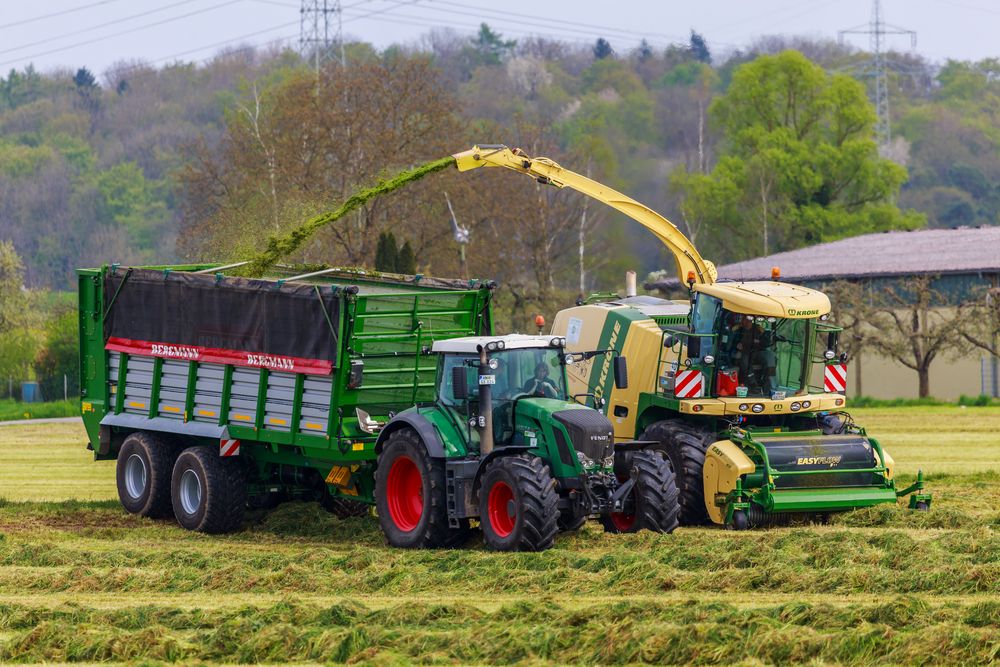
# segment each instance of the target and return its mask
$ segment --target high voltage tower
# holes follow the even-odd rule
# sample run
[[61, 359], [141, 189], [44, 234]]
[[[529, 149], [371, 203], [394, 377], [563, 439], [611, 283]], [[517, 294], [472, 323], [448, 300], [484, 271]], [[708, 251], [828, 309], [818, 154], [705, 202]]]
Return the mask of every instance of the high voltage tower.
[[317, 73], [324, 63], [330, 61], [338, 61], [341, 66], [346, 66], [342, 28], [342, 9], [340, 0], [301, 0], [300, 45], [303, 56], [312, 59]]
[[912, 49], [916, 44], [916, 32], [890, 24], [885, 22], [880, 0], [873, 0], [871, 19], [869, 23], [838, 31], [841, 43], [845, 35], [856, 34], [864, 34], [869, 36], [872, 58], [868, 62], [864, 71], [865, 75], [873, 77], [875, 81], [875, 103], [877, 115], [876, 136], [880, 148], [887, 148], [891, 142], [891, 129], [887, 70], [889, 66], [886, 59], [885, 49], [888, 35], [909, 35]]

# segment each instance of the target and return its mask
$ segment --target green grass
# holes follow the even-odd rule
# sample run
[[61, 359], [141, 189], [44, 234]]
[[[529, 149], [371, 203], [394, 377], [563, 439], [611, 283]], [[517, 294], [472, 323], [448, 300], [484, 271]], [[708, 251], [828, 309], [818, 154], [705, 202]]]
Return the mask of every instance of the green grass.
[[797, 662], [863, 664], [979, 664], [1000, 660], [1000, 510], [994, 497], [1000, 485], [1000, 408], [925, 407], [857, 410], [854, 415], [895, 457], [902, 478], [923, 467], [936, 498], [929, 514], [888, 506], [836, 516], [831, 522], [738, 533], [712, 528], [683, 528], [670, 535], [605, 535], [596, 524], [558, 538], [554, 549], [538, 554], [493, 554], [476, 541], [453, 551], [407, 551], [386, 549], [374, 518], [337, 520], [314, 504], [288, 503], [269, 513], [252, 513], [241, 533], [216, 537], [185, 532], [170, 521], [149, 521], [125, 514], [117, 504], [112, 463], [92, 463], [78, 423], [28, 424], [0, 428], [4, 463], [0, 473], [0, 601], [0, 662], [251, 663], [571, 663], [748, 664]]
[[0, 399], [0, 421], [7, 421], [44, 418], [53, 418], [77, 416], [80, 414], [80, 404], [78, 400], [69, 400], [38, 403], [25, 403], [9, 399]]

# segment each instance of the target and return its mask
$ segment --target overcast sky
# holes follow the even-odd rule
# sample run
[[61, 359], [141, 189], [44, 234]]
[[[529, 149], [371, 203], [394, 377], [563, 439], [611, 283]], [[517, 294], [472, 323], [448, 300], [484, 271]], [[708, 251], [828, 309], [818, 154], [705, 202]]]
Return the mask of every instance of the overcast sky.
[[[436, 25], [472, 33], [482, 20], [512, 39], [539, 34], [589, 44], [602, 35], [621, 53], [645, 38], [657, 48], [686, 39], [691, 28], [703, 34], [717, 54], [744, 45], [758, 36], [780, 33], [835, 38], [839, 29], [864, 28], [871, 16], [872, 0], [664, 0], [660, 1], [534, 0], [343, 0], [344, 34], [383, 46], [396, 42], [413, 42]], [[221, 48], [242, 44], [298, 44], [301, 2], [293, 0], [0, 0], [0, 73], [32, 63], [39, 69], [88, 67], [99, 74], [116, 61], [142, 59], [155, 64], [205, 60]], [[882, 0], [886, 22], [917, 32], [917, 52], [933, 60], [986, 58], [1000, 56], [1000, 3], [995, 0]], [[901, 35], [888, 37], [889, 45], [898, 50], [910, 50], [909, 38]], [[868, 37], [855, 34], [852, 42], [867, 49]]]

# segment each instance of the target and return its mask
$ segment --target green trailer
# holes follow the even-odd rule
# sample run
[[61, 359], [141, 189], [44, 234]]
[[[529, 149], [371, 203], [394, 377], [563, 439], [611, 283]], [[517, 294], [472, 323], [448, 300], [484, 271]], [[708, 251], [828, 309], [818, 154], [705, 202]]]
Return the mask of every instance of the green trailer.
[[[613, 349], [566, 354], [563, 337], [491, 335], [491, 283], [320, 269], [297, 275], [287, 269], [265, 280], [226, 276], [231, 266], [109, 267], [79, 271], [82, 412], [95, 459], [116, 459], [118, 494], [126, 511], [149, 517], [174, 516], [185, 529], [221, 533], [239, 527], [247, 507], [267, 507], [288, 499], [317, 500], [339, 513], [354, 513], [375, 505], [389, 545], [404, 547], [456, 546], [479, 524], [489, 547], [500, 550], [535, 550], [549, 547], [558, 529], [575, 530], [590, 516], [600, 515], [610, 531], [673, 531], [680, 512], [677, 487], [666, 459], [643, 442], [614, 442], [609, 419], [567, 394], [566, 366], [596, 355], [615, 356]], [[628, 384], [624, 357], [614, 358], [616, 387]]]

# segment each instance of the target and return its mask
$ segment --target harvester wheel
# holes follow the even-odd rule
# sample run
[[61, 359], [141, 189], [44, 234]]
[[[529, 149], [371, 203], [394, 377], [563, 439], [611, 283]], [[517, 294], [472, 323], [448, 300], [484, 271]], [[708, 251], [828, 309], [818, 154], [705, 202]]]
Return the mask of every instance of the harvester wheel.
[[929, 510], [929, 504], [924, 501], [918, 501], [914, 506], [915, 511], [923, 511], [925, 512]]
[[659, 451], [647, 451], [632, 452], [629, 461], [631, 476], [636, 482], [632, 493], [634, 500], [634, 513], [613, 512], [602, 515], [601, 520], [606, 532], [619, 533], [629, 533], [644, 529], [664, 533], [670, 533], [678, 526], [680, 513], [679, 494], [674, 475], [665, 456]]
[[444, 461], [430, 457], [417, 433], [411, 428], [402, 428], [390, 434], [378, 459], [375, 494], [377, 511], [381, 528], [390, 546], [402, 548], [437, 548], [458, 545], [467, 537], [468, 528], [450, 529], [448, 524], [445, 473]]
[[325, 491], [320, 504], [325, 510], [330, 513], [341, 519], [360, 517], [370, 515], [371, 505], [358, 501], [351, 500], [336, 496]]
[[732, 523], [732, 528], [737, 531], [743, 531], [749, 529], [749, 520], [747, 512], [743, 510], [737, 510], [733, 512]]
[[140, 432], [131, 433], [125, 440], [118, 454], [116, 469], [117, 487], [121, 504], [128, 512], [151, 518], [169, 517], [172, 513], [171, 498], [171, 476], [178, 449], [172, 443], [152, 433]]
[[233, 531], [240, 527], [246, 510], [248, 498], [246, 480], [246, 471], [242, 461], [235, 457], [220, 457], [218, 447], [208, 446], [197, 446], [184, 449], [178, 457], [173, 469], [171, 491], [174, 514], [179, 524], [186, 529], [207, 533], [221, 533]]
[[681, 525], [699, 525], [708, 522], [708, 515], [705, 506], [703, 487], [703, 469], [707, 449], [716, 438], [715, 433], [708, 429], [677, 420], [664, 420], [652, 424], [645, 429], [639, 439], [660, 442], [660, 448], [665, 454], [676, 479], [681, 510], [680, 521]]
[[501, 457], [492, 462], [484, 474], [480, 494], [480, 519], [485, 542], [488, 548], [499, 551], [540, 551], [551, 547], [558, 529], [558, 499], [549, 468], [539, 457], [528, 455]]

